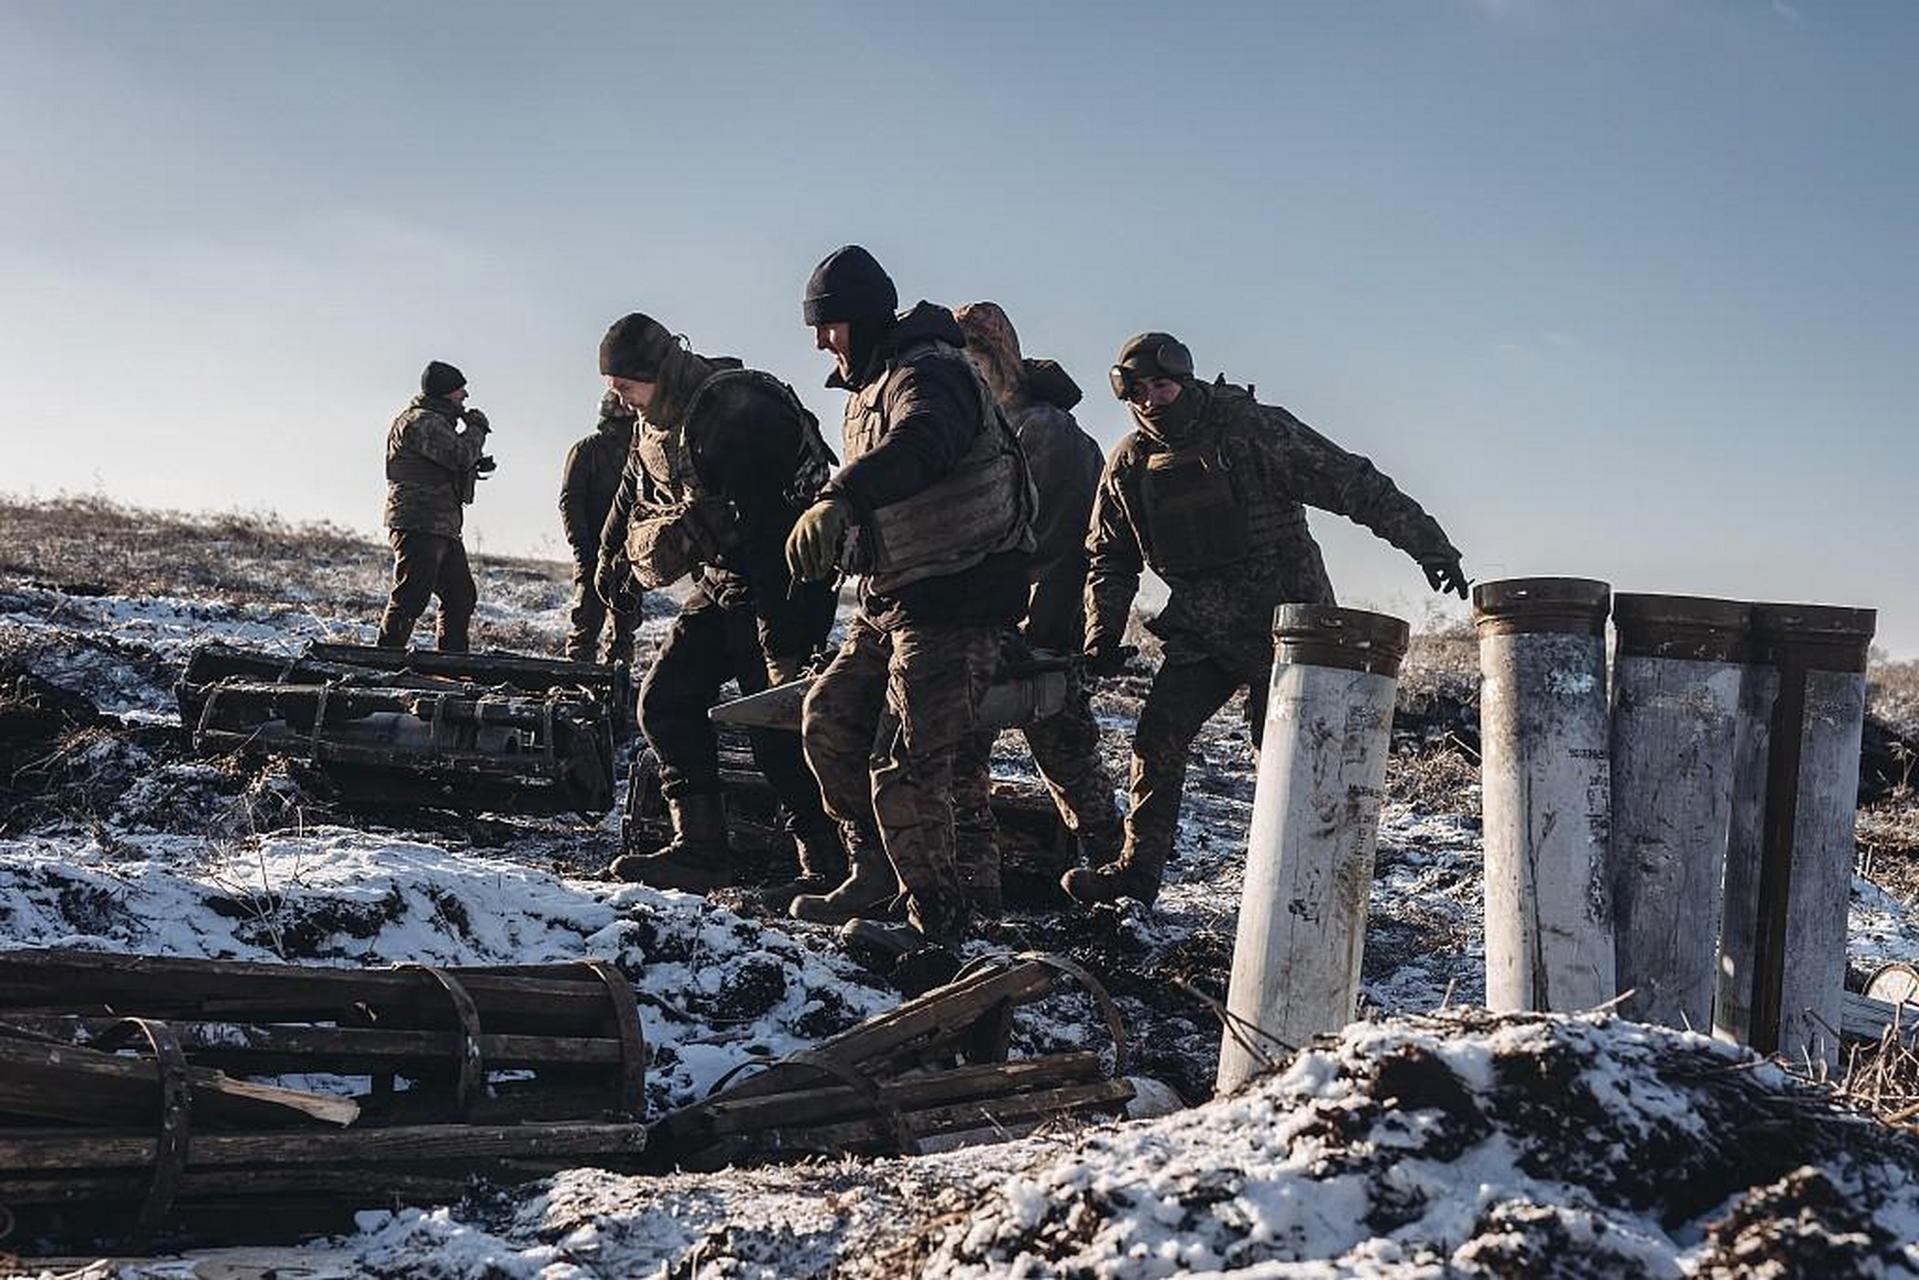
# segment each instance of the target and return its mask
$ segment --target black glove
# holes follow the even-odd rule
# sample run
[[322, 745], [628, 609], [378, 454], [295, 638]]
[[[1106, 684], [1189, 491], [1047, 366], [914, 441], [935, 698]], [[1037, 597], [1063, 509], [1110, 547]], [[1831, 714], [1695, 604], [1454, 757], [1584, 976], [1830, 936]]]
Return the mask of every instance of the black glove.
[[1450, 555], [1432, 556], [1420, 559], [1419, 563], [1432, 589], [1442, 593], [1455, 593], [1462, 599], [1468, 598], [1468, 586], [1459, 555], [1455, 553]]
[[470, 432], [484, 434], [490, 432], [490, 423], [486, 415], [477, 408], [466, 408], [459, 415], [460, 421], [464, 423]]
[[497, 467], [497, 461], [490, 455], [481, 455], [474, 464], [475, 475], [477, 479], [487, 478]]
[[1097, 678], [1116, 677], [1127, 673], [1131, 661], [1138, 653], [1137, 647], [1113, 642], [1103, 642], [1083, 654], [1085, 674]]

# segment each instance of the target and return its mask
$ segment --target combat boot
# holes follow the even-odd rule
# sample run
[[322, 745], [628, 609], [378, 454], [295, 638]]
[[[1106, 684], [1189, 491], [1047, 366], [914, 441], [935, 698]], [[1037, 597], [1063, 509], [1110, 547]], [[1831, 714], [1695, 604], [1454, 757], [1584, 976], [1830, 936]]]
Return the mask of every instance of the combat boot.
[[839, 825], [822, 813], [809, 819], [795, 817], [790, 820], [789, 831], [794, 841], [799, 864], [799, 876], [767, 889], [759, 896], [763, 909], [783, 913], [795, 898], [802, 895], [818, 897], [827, 894], [847, 879], [848, 865]]
[[918, 929], [909, 924], [857, 918], [843, 926], [839, 936], [848, 956], [861, 966], [888, 979], [909, 999], [951, 981], [961, 968], [960, 958], [952, 949], [929, 941]]
[[607, 871], [611, 877], [662, 889], [674, 889], [703, 894], [730, 882], [732, 871], [723, 796], [715, 793], [670, 798], [666, 803], [675, 836], [665, 848], [647, 855], [625, 855], [614, 860]]
[[792, 918], [816, 924], [843, 925], [858, 917], [876, 915], [901, 892], [898, 877], [883, 851], [863, 843], [849, 850], [851, 869], [844, 881], [825, 894], [800, 894], [792, 899], [787, 912]]
[[1161, 869], [1148, 867], [1122, 854], [1119, 858], [1095, 868], [1076, 868], [1067, 872], [1061, 879], [1061, 887], [1076, 901], [1089, 905], [1114, 901], [1123, 897], [1135, 898], [1149, 907], [1155, 899], [1161, 885]]

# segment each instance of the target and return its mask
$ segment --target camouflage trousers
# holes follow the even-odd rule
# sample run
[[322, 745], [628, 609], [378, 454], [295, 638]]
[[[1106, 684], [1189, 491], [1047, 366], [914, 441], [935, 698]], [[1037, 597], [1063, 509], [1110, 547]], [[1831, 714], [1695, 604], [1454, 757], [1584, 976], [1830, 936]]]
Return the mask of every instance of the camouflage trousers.
[[802, 734], [806, 758], [818, 780], [828, 812], [841, 823], [849, 856], [855, 862], [884, 852], [909, 897], [909, 917], [930, 935], [947, 942], [945, 923], [965, 915], [954, 860], [954, 755], [972, 730], [978, 705], [994, 676], [1000, 654], [998, 627], [906, 624], [887, 632], [861, 616], [855, 618], [839, 651], [809, 691], [804, 705]]
[[[1111, 860], [1119, 852], [1122, 826], [1110, 777], [1099, 756], [1099, 733], [1087, 687], [1076, 681], [1063, 708], [1053, 716], [1033, 721], [1022, 729], [1037, 768], [1062, 819], [1095, 865]], [[990, 757], [997, 733], [984, 731], [967, 736], [956, 753], [953, 789], [957, 867], [962, 887], [990, 889], [999, 885], [1000, 859], [995, 841], [996, 826], [990, 807]]]
[[405, 648], [420, 615], [432, 596], [439, 596], [437, 648], [446, 652], [464, 652], [468, 649], [471, 620], [477, 604], [477, 589], [461, 539], [423, 531], [395, 529], [388, 534], [395, 553], [393, 588], [380, 625], [377, 644], [387, 648]]
[[1256, 758], [1261, 741], [1270, 679], [1270, 657], [1263, 667], [1248, 661], [1229, 667], [1216, 658], [1169, 653], [1153, 680], [1138, 719], [1133, 745], [1129, 786], [1130, 808], [1125, 823], [1122, 860], [1158, 878], [1173, 852], [1191, 746], [1208, 719], [1244, 687], [1247, 691], [1245, 716]]
[[610, 663], [617, 661], [632, 663], [635, 637], [640, 619], [639, 599], [622, 592], [619, 609], [609, 609], [593, 586], [595, 565], [576, 563], [573, 578], [573, 593], [570, 607], [569, 630], [564, 649], [566, 658], [576, 661]]

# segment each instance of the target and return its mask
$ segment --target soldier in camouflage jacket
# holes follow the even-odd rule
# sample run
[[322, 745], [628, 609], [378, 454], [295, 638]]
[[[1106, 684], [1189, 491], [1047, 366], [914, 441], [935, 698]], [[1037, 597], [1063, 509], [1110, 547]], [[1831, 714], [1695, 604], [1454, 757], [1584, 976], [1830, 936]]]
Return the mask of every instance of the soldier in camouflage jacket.
[[434, 360], [421, 375], [421, 391], [392, 423], [387, 438], [385, 463], [388, 487], [384, 516], [395, 555], [394, 586], [378, 632], [381, 647], [405, 648], [415, 623], [431, 597], [439, 597], [438, 649], [462, 653], [468, 648], [470, 623], [478, 598], [462, 539], [463, 507], [474, 499], [476, 480], [491, 472], [494, 462], [483, 451], [490, 426], [484, 414], [466, 406], [466, 379], [456, 367]]
[[1093, 903], [1128, 895], [1149, 902], [1155, 897], [1174, 842], [1189, 748], [1205, 721], [1241, 689], [1247, 690], [1246, 717], [1255, 750], [1261, 737], [1272, 656], [1273, 609], [1281, 602], [1333, 603], [1333, 590], [1306, 521], [1306, 505], [1348, 516], [1418, 561], [1434, 589], [1466, 594], [1459, 554], [1436, 521], [1365, 458], [1341, 449], [1282, 408], [1260, 404], [1246, 387], [1196, 381], [1189, 350], [1166, 333], [1144, 333], [1128, 341], [1111, 373], [1116, 396], [1128, 402], [1136, 427], [1109, 456], [1100, 484], [1089, 533], [1085, 649], [1092, 672], [1114, 675], [1125, 667], [1124, 628], [1143, 571], [1150, 566], [1169, 586], [1169, 602], [1147, 626], [1163, 643], [1163, 657], [1136, 727], [1130, 781], [1131, 802], [1120, 857], [1104, 867], [1069, 871], [1062, 883], [1075, 898]]

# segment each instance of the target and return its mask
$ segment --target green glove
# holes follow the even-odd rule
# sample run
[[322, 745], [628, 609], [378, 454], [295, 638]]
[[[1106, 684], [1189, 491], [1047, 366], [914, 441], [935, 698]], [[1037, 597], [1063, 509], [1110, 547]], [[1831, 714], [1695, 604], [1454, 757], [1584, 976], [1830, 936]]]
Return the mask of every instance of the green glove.
[[795, 579], [806, 581], [822, 581], [837, 570], [850, 520], [849, 506], [843, 498], [829, 497], [817, 502], [799, 516], [786, 542], [785, 557], [789, 571]]

